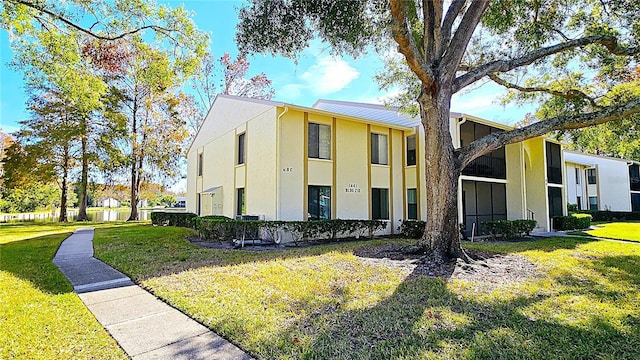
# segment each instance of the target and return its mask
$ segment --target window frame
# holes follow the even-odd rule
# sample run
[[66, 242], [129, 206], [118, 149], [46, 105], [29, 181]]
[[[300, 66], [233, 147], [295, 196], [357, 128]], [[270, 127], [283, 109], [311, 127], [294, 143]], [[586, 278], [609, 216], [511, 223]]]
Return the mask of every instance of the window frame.
[[[372, 132], [370, 137], [371, 147], [371, 152], [370, 156], [371, 164], [382, 165], [389, 165], [389, 155], [388, 138], [387, 134], [374, 133]], [[382, 152], [382, 149], [380, 147], [381, 142], [379, 138], [384, 137], [384, 141], [386, 152]], [[384, 159], [380, 159], [382, 154], [384, 155]]]
[[[308, 198], [307, 207], [307, 214], [308, 220], [330, 220], [332, 217], [332, 211], [331, 207], [332, 203], [332, 195], [331, 186], [327, 186], [309, 185], [308, 188], [307, 200]], [[328, 196], [328, 202], [325, 203], [325, 207], [329, 209], [326, 217], [322, 216], [323, 215], [321, 197], [324, 196]], [[315, 213], [311, 211], [311, 208], [314, 203], [312, 196], [317, 193], [317, 205]], [[325, 193], [323, 196], [323, 191]]]
[[[415, 134], [406, 137], [406, 166], [416, 166], [417, 162], [417, 137]], [[413, 139], [413, 149], [410, 149], [409, 146], [410, 142], [409, 139]]]
[[[599, 208], [598, 203], [598, 197], [596, 196], [590, 196], [588, 197], [589, 205], [589, 210], [596, 211], [598, 211]], [[594, 203], [593, 201], [592, 203], [592, 199], [595, 199]]]
[[237, 135], [237, 154], [236, 163], [237, 165], [241, 165], [245, 164], [246, 160], [246, 132]]
[[[417, 188], [408, 188], [407, 191], [407, 219], [410, 220], [418, 220], [418, 199]], [[414, 192], [413, 198], [415, 202], [411, 202], [411, 200], [412, 196], [409, 196], [410, 192]], [[416, 215], [412, 216], [412, 213]]]
[[587, 170], [587, 184], [590, 185], [597, 185], [597, 173], [596, 168], [590, 168], [588, 169]]
[[198, 153], [197, 166], [197, 176], [199, 177], [203, 175], [203, 153]]
[[[308, 158], [317, 159], [327, 160], [331, 160], [332, 156], [332, 138], [331, 125], [326, 124], [309, 122], [308, 124], [307, 143], [307, 152]], [[328, 143], [322, 142], [322, 134], [328, 134]], [[311, 131], [312, 127], [318, 129], [314, 132]], [[312, 138], [312, 134], [316, 134], [317, 138]], [[321, 145], [325, 145], [326, 144], [327, 148], [322, 147]], [[323, 153], [328, 154], [323, 157]]]
[[[389, 188], [372, 188], [371, 191], [372, 196], [371, 199], [372, 205], [371, 203], [372, 212], [371, 214], [372, 220], [390, 220]], [[386, 194], [386, 201], [383, 201], [382, 194]], [[376, 210], [376, 202], [378, 206]], [[384, 205], [386, 202], [386, 208]]]
[[241, 216], [246, 214], [246, 197], [245, 188], [236, 188], [236, 216]]

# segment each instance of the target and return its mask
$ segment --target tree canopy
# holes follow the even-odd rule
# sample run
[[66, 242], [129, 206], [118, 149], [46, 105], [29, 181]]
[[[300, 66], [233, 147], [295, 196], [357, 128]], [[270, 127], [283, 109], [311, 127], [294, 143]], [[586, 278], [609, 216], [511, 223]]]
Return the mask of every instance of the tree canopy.
[[[331, 45], [336, 52], [357, 55], [372, 49], [397, 48], [400, 59], [391, 73], [410, 69], [410, 80], [400, 100], [414, 99], [425, 130], [425, 169], [427, 181], [426, 227], [420, 246], [437, 260], [464, 255], [459, 245], [457, 209], [458, 178], [462, 169], [478, 157], [508, 144], [543, 135], [555, 130], [576, 129], [628, 117], [640, 112], [640, 96], [632, 95], [620, 102], [612, 102], [607, 98], [625, 79], [615, 75], [622, 69], [636, 66], [640, 49], [640, 4], [624, 0], [570, 0], [566, 1], [522, 0], [414, 0], [329, 1], [321, 0], [253, 0], [241, 9], [236, 41], [245, 52], [264, 52], [294, 57], [316, 37]], [[563, 101], [562, 111], [552, 112], [541, 121], [510, 131], [495, 133], [476, 140], [459, 149], [454, 148], [449, 130], [451, 95], [485, 81], [493, 81], [518, 93], [521, 100]], [[398, 77], [385, 79], [390, 84], [407, 83]], [[600, 89], [592, 85], [600, 79]]]

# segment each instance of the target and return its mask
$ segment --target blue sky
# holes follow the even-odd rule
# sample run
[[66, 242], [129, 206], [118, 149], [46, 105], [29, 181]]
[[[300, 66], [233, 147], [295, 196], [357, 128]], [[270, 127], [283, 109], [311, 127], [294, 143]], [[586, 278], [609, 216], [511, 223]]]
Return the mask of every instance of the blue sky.
[[[306, 106], [310, 106], [319, 98], [372, 103], [381, 103], [382, 99], [390, 94], [380, 92], [373, 78], [376, 73], [383, 70], [383, 64], [376, 54], [356, 59], [348, 57], [337, 58], [332, 56], [329, 48], [318, 41], [302, 54], [297, 62], [281, 57], [274, 58], [269, 55], [254, 55], [249, 58], [251, 74], [263, 72], [272, 80], [275, 91], [275, 100]], [[211, 51], [216, 58], [228, 51], [233, 57], [238, 53], [234, 40], [235, 28], [237, 20], [236, 9], [242, 2], [236, 1], [171, 1], [166, 1], [175, 7], [184, 4], [185, 8], [195, 13], [194, 20], [199, 28], [210, 33], [211, 39]], [[7, 31], [0, 31], [0, 58], [2, 65], [0, 76], [0, 129], [10, 133], [18, 129], [18, 121], [28, 117], [25, 107], [26, 97], [23, 86], [22, 73], [14, 71], [6, 65], [12, 58]], [[492, 84], [485, 84], [474, 90], [454, 98], [451, 111], [461, 112], [498, 122], [511, 124], [522, 119], [526, 113], [532, 111], [532, 107], [519, 107], [511, 106], [504, 108], [498, 104], [499, 97], [503, 92], [502, 88]]]

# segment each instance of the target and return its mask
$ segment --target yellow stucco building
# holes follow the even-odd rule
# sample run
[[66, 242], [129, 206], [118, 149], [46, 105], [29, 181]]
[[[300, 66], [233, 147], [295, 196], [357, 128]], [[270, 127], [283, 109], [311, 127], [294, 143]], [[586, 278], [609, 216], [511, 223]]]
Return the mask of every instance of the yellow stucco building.
[[[200, 215], [253, 216], [266, 220], [349, 219], [384, 219], [390, 222], [386, 232], [394, 233], [402, 219], [425, 219], [427, 215], [421, 209], [426, 200], [423, 189], [426, 183], [422, 162], [424, 132], [420, 121], [379, 105], [321, 100], [311, 107], [223, 95], [218, 95], [188, 152], [187, 210]], [[487, 220], [534, 218], [538, 223], [537, 230], [546, 231], [550, 229], [550, 216], [564, 214], [566, 201], [562, 152], [559, 144], [540, 137], [507, 146], [478, 159], [463, 171], [460, 181], [458, 201], [460, 223], [465, 223], [468, 228]], [[459, 147], [489, 133], [508, 129], [510, 127], [462, 114], [451, 113], [450, 128], [455, 147]]]

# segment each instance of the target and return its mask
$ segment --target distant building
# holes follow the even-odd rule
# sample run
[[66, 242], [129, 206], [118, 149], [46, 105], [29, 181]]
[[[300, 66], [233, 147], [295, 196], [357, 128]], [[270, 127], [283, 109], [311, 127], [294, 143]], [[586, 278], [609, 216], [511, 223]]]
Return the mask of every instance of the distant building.
[[[339, 101], [320, 100], [312, 107], [223, 95], [218, 95], [188, 151], [187, 210], [202, 215], [224, 215], [230, 217], [251, 215], [268, 220], [347, 219], [380, 219], [390, 221], [385, 233], [394, 233], [402, 219], [424, 219], [428, 216], [421, 205], [426, 203], [424, 163], [424, 130], [420, 121], [383, 106]], [[458, 211], [459, 222], [465, 224], [468, 230], [486, 221], [506, 219], [535, 219], [538, 223], [537, 231], [548, 231], [551, 225], [550, 217], [566, 214], [566, 195], [564, 186], [562, 145], [541, 136], [503, 147], [477, 159], [465, 169], [459, 180]], [[508, 126], [460, 113], [451, 113], [450, 129], [454, 146], [459, 147], [490, 133], [513, 129]]]
[[576, 204], [580, 210], [640, 211], [640, 163], [633, 161], [610, 157], [586, 154], [567, 150], [564, 154], [567, 178], [567, 201], [571, 204]]
[[113, 198], [102, 198], [104, 199], [100, 199], [97, 203], [98, 207], [104, 207], [111, 208], [120, 207], [121, 205], [121, 203], [117, 200]]
[[186, 206], [186, 197], [176, 197], [176, 203], [174, 203], [172, 207], [179, 208], [185, 208]]

